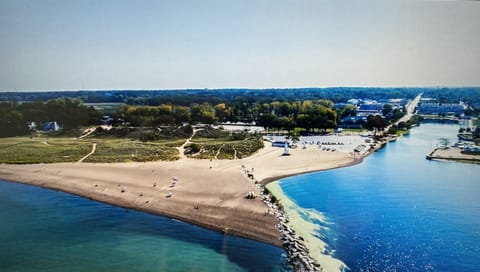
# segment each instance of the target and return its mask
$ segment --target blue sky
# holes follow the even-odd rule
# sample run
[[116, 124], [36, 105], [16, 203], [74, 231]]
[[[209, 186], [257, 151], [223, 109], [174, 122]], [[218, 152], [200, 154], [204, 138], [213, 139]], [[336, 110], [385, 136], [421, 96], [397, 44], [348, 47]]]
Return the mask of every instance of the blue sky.
[[179, 1], [68, 0], [46, 1], [0, 0], [0, 90], [159, 89], [244, 87], [249, 88], [352, 86], [480, 86], [480, 1], [428, 1], [412, 0], [342, 1], [264, 0], [224, 1], [199, 0]]

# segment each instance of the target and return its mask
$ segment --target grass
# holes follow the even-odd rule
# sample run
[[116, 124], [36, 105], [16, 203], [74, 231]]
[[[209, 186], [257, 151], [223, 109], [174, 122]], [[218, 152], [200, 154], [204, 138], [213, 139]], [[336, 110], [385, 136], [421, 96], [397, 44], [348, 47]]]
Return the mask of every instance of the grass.
[[[221, 139], [203, 138], [195, 138], [194, 144], [198, 146], [199, 151], [195, 153], [189, 155], [189, 157], [200, 159], [215, 159], [218, 153], [217, 159], [227, 159], [244, 158], [250, 156], [258, 150], [263, 147], [263, 142], [260, 138], [252, 137], [248, 137], [243, 140], [239, 140], [227, 139], [222, 137]], [[189, 146], [186, 147], [188, 150]]]
[[178, 150], [173, 147], [180, 145], [180, 140], [172, 141], [144, 142], [136, 141], [124, 138], [92, 138], [80, 139], [61, 137], [45, 137], [22, 137], [0, 138], [0, 163], [17, 164], [51, 163], [66, 162], [76, 162], [91, 151], [93, 143], [97, 144], [96, 152], [85, 160], [85, 162], [101, 162], [106, 163], [136, 161], [140, 162], [162, 160], [169, 161], [179, 159]]
[[62, 162], [75, 162], [91, 151], [92, 143], [69, 138], [26, 137], [15, 137], [11, 138], [0, 138], [0, 163], [21, 164], [45, 163]]
[[[152, 141], [143, 141], [125, 136], [109, 135], [102, 134], [97, 136], [91, 136], [81, 139], [63, 136], [39, 135], [32, 137], [22, 137], [0, 138], [0, 163], [21, 164], [69, 162], [76, 162], [92, 151], [92, 144], [96, 144], [96, 152], [84, 160], [84, 162], [105, 163], [125, 162], [165, 161], [179, 160], [178, 147], [186, 141], [175, 134], [169, 138], [165, 135]], [[260, 137], [243, 134], [231, 134], [225, 131], [209, 130], [192, 139], [197, 148], [189, 157], [203, 159], [230, 159], [247, 157], [263, 147], [263, 142]]]
[[97, 141], [96, 152], [87, 158], [85, 162], [105, 163], [122, 162], [128, 162], [133, 161], [137, 162], [154, 161], [162, 160], [167, 161], [177, 160], [179, 157], [178, 150], [170, 146], [164, 142], [163, 143], [151, 142], [144, 142], [125, 139], [101, 139]]

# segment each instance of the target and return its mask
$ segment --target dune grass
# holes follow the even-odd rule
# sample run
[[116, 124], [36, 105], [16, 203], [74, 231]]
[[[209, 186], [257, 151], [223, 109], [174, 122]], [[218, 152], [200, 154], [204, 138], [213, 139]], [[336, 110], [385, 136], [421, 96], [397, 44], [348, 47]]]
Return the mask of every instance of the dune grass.
[[75, 162], [91, 151], [92, 143], [69, 138], [27, 137], [13, 137], [11, 138], [0, 138], [0, 163], [21, 164], [45, 163], [62, 162]]
[[[46, 163], [69, 162], [76, 162], [91, 152], [93, 144], [96, 143], [96, 151], [84, 160], [84, 162], [101, 163], [162, 161], [171, 161], [179, 159], [178, 147], [183, 144], [186, 140], [174, 135], [170, 138], [165, 136], [149, 141], [144, 141], [136, 138], [105, 135], [98, 135], [81, 139], [71, 138], [64, 136], [53, 136], [44, 134], [31, 137], [0, 138], [0, 163], [21, 164]], [[193, 143], [186, 147], [187, 150], [194, 145], [190, 150], [195, 150], [187, 155], [192, 158], [203, 159], [231, 159], [248, 157], [264, 146], [261, 137], [247, 134], [234, 134], [224, 131], [211, 129], [202, 132], [192, 140]]]
[[119, 162], [126, 162], [133, 161], [137, 162], [156, 161], [160, 160], [167, 161], [177, 160], [179, 157], [178, 150], [171, 146], [177, 146], [177, 143], [163, 142], [144, 142], [125, 139], [101, 139], [96, 141], [97, 145], [96, 152], [87, 158], [84, 162], [108, 163]]
[[96, 152], [85, 160], [85, 162], [101, 162], [106, 163], [136, 161], [140, 162], [162, 160], [169, 161], [179, 159], [178, 150], [173, 147], [180, 145], [181, 140], [150, 142], [142, 142], [124, 138], [94, 138], [80, 139], [61, 137], [52, 137], [39, 136], [35, 137], [22, 137], [0, 138], [0, 163], [17, 164], [51, 163], [66, 162], [75, 162], [79, 160], [84, 156], [91, 152], [93, 143], [97, 144]]
[[254, 153], [258, 150], [263, 147], [263, 141], [258, 137], [248, 137], [242, 140], [235, 140], [231, 138], [225, 138], [223, 137], [219, 139], [209, 138], [194, 138], [193, 144], [186, 147], [188, 150], [192, 145], [196, 145], [197, 152], [188, 155], [189, 157], [199, 159], [231, 159], [248, 157]]

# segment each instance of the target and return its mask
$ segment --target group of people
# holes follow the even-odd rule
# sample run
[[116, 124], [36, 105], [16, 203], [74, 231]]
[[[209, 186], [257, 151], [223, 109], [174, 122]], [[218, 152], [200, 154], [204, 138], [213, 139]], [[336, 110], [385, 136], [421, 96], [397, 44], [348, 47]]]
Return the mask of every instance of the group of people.
[[257, 195], [256, 195], [254, 191], [248, 191], [248, 192], [245, 197], [245, 198], [250, 199], [255, 199]]
[[[170, 188], [174, 188], [176, 185], [179, 179], [177, 178], [179, 177], [172, 177], [172, 179], [171, 183]], [[166, 196], [168, 198], [172, 197], [173, 195], [174, 194], [170, 191], [169, 191]], [[155, 182], [154, 181], [153, 187], [157, 187], [157, 183]]]

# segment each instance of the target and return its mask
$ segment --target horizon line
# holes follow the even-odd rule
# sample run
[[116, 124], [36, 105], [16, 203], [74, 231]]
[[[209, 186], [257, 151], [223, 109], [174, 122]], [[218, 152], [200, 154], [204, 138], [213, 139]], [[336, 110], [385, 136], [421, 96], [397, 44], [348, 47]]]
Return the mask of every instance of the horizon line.
[[423, 88], [429, 88], [433, 89], [442, 88], [480, 88], [480, 86], [470, 86], [466, 85], [462, 86], [446, 85], [427, 86], [356, 86], [347, 86], [309, 87], [268, 87], [264, 88], [258, 87], [232, 87], [210, 88], [200, 88], [202, 87], [194, 88], [166, 88], [154, 89], [150, 88], [140, 89], [135, 88], [129, 89], [114, 89], [116, 88], [108, 89], [101, 89], [103, 88], [95, 89], [33, 89], [11, 90], [4, 90], [0, 89], [0, 93], [15, 92], [84, 92], [107, 91], [176, 91], [197, 90], [195, 91], [204, 90], [208, 91], [225, 90], [277, 90], [300, 89], [321, 89], [344, 88], [370, 88], [391, 89], [398, 88], [402, 89]]

